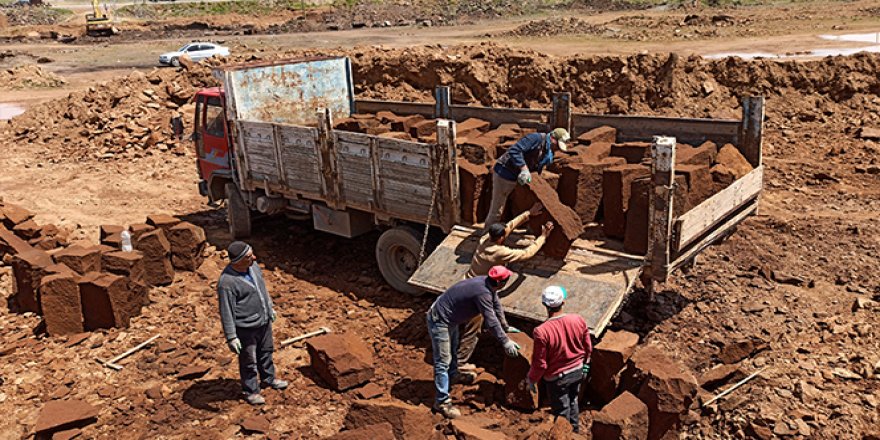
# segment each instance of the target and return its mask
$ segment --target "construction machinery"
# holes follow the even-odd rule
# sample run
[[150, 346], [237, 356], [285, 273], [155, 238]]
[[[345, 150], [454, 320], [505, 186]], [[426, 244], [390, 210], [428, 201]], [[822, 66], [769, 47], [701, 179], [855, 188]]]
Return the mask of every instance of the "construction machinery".
[[92, 12], [86, 15], [86, 34], [89, 36], [109, 36], [117, 34], [118, 30], [114, 27], [109, 13], [106, 9], [102, 11], [100, 6], [98, 0], [92, 0]]

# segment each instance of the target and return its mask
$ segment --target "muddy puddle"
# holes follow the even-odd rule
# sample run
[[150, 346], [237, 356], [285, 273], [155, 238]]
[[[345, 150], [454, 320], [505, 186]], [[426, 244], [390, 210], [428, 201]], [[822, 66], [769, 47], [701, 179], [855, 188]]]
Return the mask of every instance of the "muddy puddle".
[[808, 58], [832, 56], [845, 56], [863, 52], [880, 53], [880, 32], [867, 33], [836, 35], [819, 35], [818, 38], [828, 41], [834, 41], [856, 43], [865, 43], [865, 45], [856, 47], [838, 48], [826, 48], [798, 51], [793, 51], [782, 53], [760, 52], [727, 52], [703, 55], [704, 58], [713, 59], [720, 59], [730, 57], [737, 57], [745, 59], [768, 58], [785, 59]]

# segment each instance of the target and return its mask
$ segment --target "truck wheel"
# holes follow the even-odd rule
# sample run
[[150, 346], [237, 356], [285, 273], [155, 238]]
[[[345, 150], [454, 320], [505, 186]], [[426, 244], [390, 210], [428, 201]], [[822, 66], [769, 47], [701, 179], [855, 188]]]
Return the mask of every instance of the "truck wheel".
[[178, 57], [174, 57], [172, 58], [171, 58], [170, 62], [173, 67], [180, 67], [180, 62]]
[[227, 198], [227, 216], [230, 232], [234, 239], [245, 238], [251, 236], [251, 212], [239, 190], [234, 183], [227, 183], [225, 187]]
[[418, 260], [421, 243], [418, 232], [409, 227], [404, 226], [392, 228], [386, 231], [379, 238], [376, 247], [376, 259], [381, 273], [388, 284], [398, 291], [415, 296], [421, 295], [424, 291], [408, 284], [407, 281], [418, 267]]

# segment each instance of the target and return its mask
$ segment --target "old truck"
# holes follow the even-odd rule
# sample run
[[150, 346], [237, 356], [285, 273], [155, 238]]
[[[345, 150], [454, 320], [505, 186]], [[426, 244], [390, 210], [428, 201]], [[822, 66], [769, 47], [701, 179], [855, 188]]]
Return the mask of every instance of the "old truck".
[[[375, 246], [375, 257], [382, 275], [393, 288], [404, 293], [440, 292], [463, 277], [479, 237], [474, 225], [462, 224], [456, 145], [456, 123], [474, 117], [497, 125], [511, 123], [543, 129], [566, 126], [574, 136], [599, 126], [615, 126], [620, 140], [654, 140], [648, 255], [628, 255], [617, 240], [577, 239], [563, 262], [540, 256], [514, 267], [517, 276], [501, 296], [508, 314], [536, 322], [545, 318], [537, 293], [547, 284], [562, 284], [577, 293], [569, 299], [569, 308], [583, 315], [595, 334], [601, 334], [641, 276], [649, 286], [692, 261], [707, 246], [730, 233], [735, 226], [756, 211], [762, 185], [761, 136], [763, 121], [763, 98], [744, 98], [742, 120], [722, 120], [582, 114], [572, 112], [569, 93], [555, 94], [551, 109], [486, 108], [451, 104], [449, 87], [437, 87], [433, 104], [355, 99], [350, 61], [343, 57], [321, 57], [262, 63], [236, 64], [216, 68], [214, 73], [224, 87], [201, 90], [196, 96], [194, 137], [201, 193], [214, 202], [226, 199], [229, 230], [235, 238], [249, 236], [254, 213], [310, 216], [315, 229], [351, 238], [378, 229], [383, 230]], [[734, 144], [755, 170], [681, 216], [673, 216], [672, 179], [674, 175], [676, 141], [696, 145], [707, 140]], [[332, 119], [380, 111], [437, 118], [436, 141], [429, 144], [334, 129]], [[447, 234], [440, 244], [432, 247], [428, 232]]]

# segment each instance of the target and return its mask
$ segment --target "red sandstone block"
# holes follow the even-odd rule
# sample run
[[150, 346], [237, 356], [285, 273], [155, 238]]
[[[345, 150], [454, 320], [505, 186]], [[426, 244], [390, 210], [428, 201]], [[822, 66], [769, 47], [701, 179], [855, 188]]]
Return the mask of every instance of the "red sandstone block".
[[720, 149], [716, 158], [716, 163], [724, 166], [732, 172], [737, 180], [752, 171], [752, 166], [742, 155], [736, 147], [730, 144], [726, 144]]
[[81, 400], [70, 399], [68, 400], [53, 400], [46, 403], [39, 412], [34, 428], [35, 438], [41, 439], [53, 437], [62, 431], [77, 427], [81, 427], [95, 422], [99, 412], [97, 408]]
[[643, 142], [626, 142], [614, 144], [611, 147], [610, 156], [621, 157], [626, 159], [629, 164], [640, 164], [644, 158], [650, 158], [651, 147], [651, 143]]
[[658, 440], [672, 428], [679, 424], [682, 416], [686, 413], [697, 391], [697, 382], [691, 372], [682, 364], [669, 358], [659, 347], [649, 345], [638, 349], [628, 361], [626, 370], [622, 375], [622, 388], [633, 393], [648, 407], [649, 419], [649, 427], [648, 440]]
[[650, 168], [636, 164], [628, 164], [606, 168], [603, 172], [602, 184], [603, 204], [603, 230], [608, 237], [617, 238], [623, 238], [626, 231], [626, 213], [628, 208], [633, 180], [650, 174]]
[[458, 159], [459, 170], [462, 217], [462, 221], [473, 224], [484, 220], [488, 213], [488, 209], [491, 202], [491, 174], [487, 166], [483, 165], [475, 165], [463, 159]]
[[373, 127], [369, 127], [365, 130], [366, 134], [373, 135], [379, 135], [381, 134], [390, 132], [390, 127], [385, 125], [378, 125], [380, 126]]
[[635, 350], [639, 340], [639, 335], [625, 331], [610, 331], [605, 333], [602, 339], [594, 348], [591, 358], [591, 365], [590, 380], [585, 388], [587, 394], [594, 403], [603, 404], [612, 400], [617, 393], [620, 380], [620, 373]]
[[18, 312], [29, 312], [40, 313], [40, 302], [38, 292], [39, 285], [42, 278], [45, 274], [46, 268], [53, 264], [51, 256], [44, 251], [32, 248], [13, 256], [12, 263], [13, 277], [15, 282], [13, 299], [18, 308]]
[[135, 247], [143, 253], [145, 276], [144, 280], [146, 284], [152, 286], [169, 284], [173, 282], [174, 270], [171, 261], [171, 247], [164, 233], [161, 229], [157, 229], [140, 236]]
[[99, 240], [103, 243], [106, 237], [113, 235], [117, 235], [121, 233], [125, 228], [119, 225], [100, 225]]
[[[649, 200], [649, 193], [652, 189], [651, 178], [641, 178], [632, 182], [629, 208], [626, 214], [626, 226], [624, 240], [624, 249], [628, 252], [638, 255], [646, 255], [648, 246]], [[687, 200], [688, 186], [684, 176], [679, 175], [675, 177], [676, 186], [673, 198], [673, 216], [679, 216], [689, 209]]]
[[42, 311], [46, 325], [46, 330], [49, 335], [60, 335], [82, 333], [84, 329], [80, 291], [77, 280], [78, 276], [72, 270], [68, 273], [61, 273], [49, 275], [42, 279], [39, 290]]
[[122, 237], [121, 232], [117, 232], [112, 234], [105, 237], [100, 240], [100, 244], [111, 247], [115, 249], [121, 249], [122, 243]]
[[46, 251], [54, 249], [60, 246], [56, 237], [39, 237], [29, 240], [29, 244], [38, 249], [46, 250]]
[[344, 429], [353, 430], [376, 424], [389, 423], [393, 428], [394, 437], [382, 437], [382, 440], [389, 439], [402, 440], [431, 439], [434, 432], [434, 424], [431, 412], [426, 406], [416, 406], [398, 401], [369, 400], [365, 401], [355, 400], [352, 405], [344, 421]]
[[343, 431], [327, 438], [324, 440], [370, 440], [391, 439], [395, 439], [394, 428], [389, 422], [383, 422], [350, 430]]
[[165, 214], [155, 214], [147, 217], [147, 224], [156, 228], [161, 229], [165, 232], [167, 237], [169, 229], [181, 222], [181, 220], [175, 217]]
[[127, 277], [131, 281], [144, 284], [145, 270], [144, 268], [143, 255], [140, 251], [134, 250], [130, 252], [118, 251], [108, 252], [102, 254], [102, 270], [111, 273]]
[[579, 216], [583, 225], [596, 220], [603, 195], [602, 187], [603, 173], [605, 169], [619, 164], [625, 160], [621, 158], [610, 158], [612, 159], [586, 163], [572, 162], [561, 167], [561, 173], [557, 192], [562, 203], [572, 208]]
[[310, 339], [306, 344], [311, 360], [311, 366], [334, 390], [341, 391], [366, 383], [374, 376], [375, 371], [372, 351], [359, 337], [349, 334], [329, 334]]
[[422, 138], [427, 137], [435, 133], [436, 127], [436, 121], [432, 119], [427, 120], [422, 120], [418, 122], [414, 123], [409, 127], [408, 132], [413, 138]]
[[102, 328], [123, 328], [128, 326], [131, 317], [139, 314], [142, 305], [141, 299], [132, 293], [125, 277], [113, 274], [90, 272], [79, 279], [84, 326], [86, 330], [91, 331]]
[[675, 171], [676, 175], [681, 175], [685, 177], [688, 186], [687, 203], [685, 212], [698, 205], [713, 195], [715, 187], [710, 170], [709, 166], [704, 164], [694, 165], [683, 164], [675, 166]]
[[717, 193], [730, 185], [737, 180], [736, 176], [732, 170], [721, 164], [716, 164], [709, 170], [712, 177], [714, 189], [712, 193]]
[[17, 225], [26, 221], [32, 218], [34, 214], [28, 210], [18, 205], [12, 204], [3, 204], [0, 208], [0, 216], [2, 216], [3, 225], [4, 225], [11, 230]]
[[413, 140], [409, 134], [405, 132], [389, 132], [385, 133], [382, 133], [377, 136], [384, 138], [411, 141]]
[[145, 224], [136, 224], [130, 225], [129, 229], [131, 233], [132, 237], [132, 244], [135, 245], [140, 236], [146, 233], [153, 231], [156, 227], [143, 223]]
[[381, 111], [376, 113], [375, 117], [383, 124], [389, 124], [393, 122], [406, 120], [408, 117], [397, 115], [389, 111]]
[[466, 137], [470, 135], [487, 131], [490, 127], [490, 122], [476, 118], [470, 118], [460, 123], [456, 124], [456, 135], [459, 136]]
[[713, 142], [708, 141], [695, 148], [685, 144], [681, 144], [677, 145], [676, 154], [676, 164], [703, 165], [711, 166], [715, 160], [718, 153], [718, 148]]
[[4, 226], [0, 224], [0, 257], [4, 254], [17, 254], [33, 249], [30, 245]]
[[595, 143], [599, 143], [612, 144], [616, 142], [617, 131], [616, 128], [608, 126], [601, 126], [585, 132], [580, 135], [576, 138], [579, 145], [591, 145]]
[[101, 249], [96, 246], [85, 247], [77, 246], [71, 246], [54, 254], [55, 261], [66, 265], [81, 275], [89, 272], [101, 270]]
[[195, 271], [200, 266], [204, 259], [203, 255], [203, 251], [206, 245], [206, 236], [204, 230], [200, 227], [188, 222], [183, 222], [171, 228], [168, 232], [168, 240], [171, 246], [172, 260], [173, 268], [190, 271]]
[[559, 185], [560, 181], [560, 174], [550, 171], [544, 171], [541, 175], [551, 188], [558, 192]]
[[624, 392], [601, 410], [593, 413], [593, 420], [591, 428], [593, 439], [624, 440], [647, 440], [649, 431], [649, 411], [646, 405], [630, 392]]
[[460, 147], [462, 157], [474, 163], [481, 164], [491, 162], [496, 158], [496, 152], [500, 139], [496, 137], [491, 137], [487, 135], [482, 135], [467, 139]]
[[13, 232], [20, 237], [26, 240], [32, 239], [37, 237], [42, 227], [36, 223], [32, 218], [20, 223], [13, 227]]
[[525, 380], [530, 369], [533, 350], [533, 342], [531, 338], [524, 333], [512, 333], [507, 336], [520, 346], [519, 356], [515, 358], [505, 356], [503, 363], [501, 377], [504, 382], [504, 391], [505, 401], [508, 405], [525, 410], [534, 410], [538, 408], [538, 403], [539, 397], [537, 393], [532, 393], [527, 386]]
[[561, 202], [558, 195], [551, 185], [540, 175], [532, 173], [532, 184], [525, 186], [519, 186], [514, 190], [511, 200], [511, 207], [516, 214], [527, 210], [536, 202], [541, 202], [544, 207], [543, 213], [530, 219], [529, 226], [533, 232], [540, 233], [542, 225], [549, 221], [553, 221], [555, 226], [542, 249], [541, 252], [548, 256], [561, 259], [565, 257], [573, 241], [578, 238], [583, 231], [583, 226], [580, 218], [575, 211]]
[[411, 127], [416, 124], [420, 122], [425, 120], [424, 116], [418, 115], [414, 115], [410, 116], [406, 116], [399, 120], [391, 122], [391, 130], [394, 132], [404, 132], [409, 133]]

